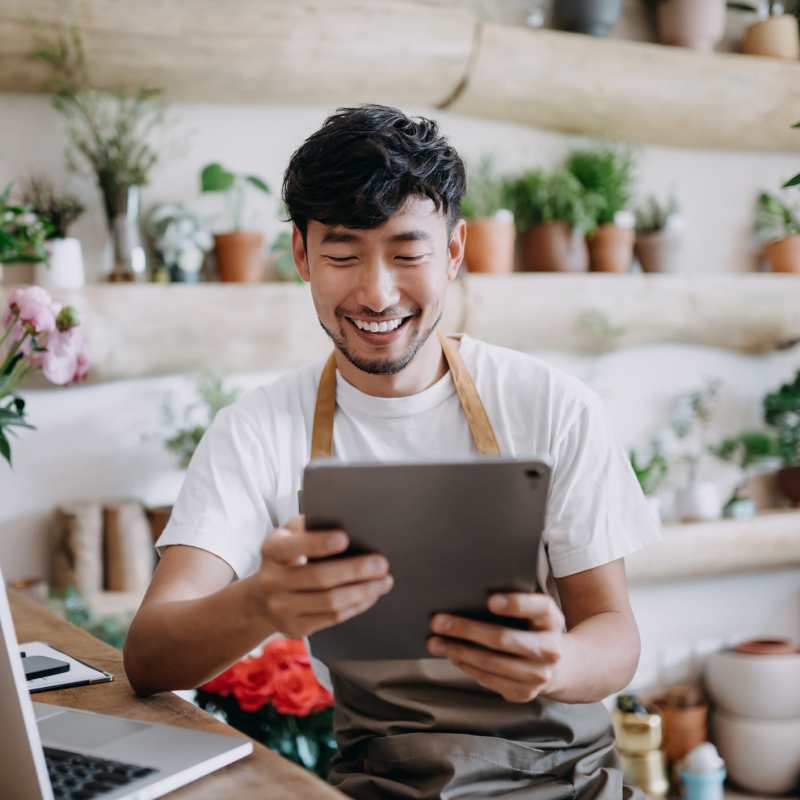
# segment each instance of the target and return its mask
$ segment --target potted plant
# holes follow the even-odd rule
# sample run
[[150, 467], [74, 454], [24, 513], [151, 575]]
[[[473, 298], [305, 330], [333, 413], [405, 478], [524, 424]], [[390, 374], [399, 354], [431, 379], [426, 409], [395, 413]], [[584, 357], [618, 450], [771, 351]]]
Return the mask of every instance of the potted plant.
[[657, 24], [660, 41], [665, 44], [710, 51], [714, 49], [723, 36], [725, 28], [726, 0], [657, 0]]
[[490, 158], [485, 157], [480, 162], [474, 173], [469, 175], [467, 192], [461, 203], [462, 214], [467, 221], [467, 234], [465, 248], [465, 263], [468, 272], [499, 274], [512, 272], [514, 264], [515, 230], [513, 214], [506, 206], [508, 200], [505, 181], [496, 175]]
[[781, 492], [795, 504], [800, 503], [800, 369], [796, 374], [792, 382], [783, 384], [776, 390], [767, 394], [763, 401], [764, 422], [775, 431], [775, 451], [783, 466], [777, 474], [777, 481]]
[[553, 27], [561, 30], [598, 36], [607, 36], [614, 28], [619, 20], [622, 10], [622, 0], [558, 0], [553, 6]]
[[145, 229], [153, 244], [154, 249], [162, 263], [167, 268], [171, 281], [193, 283], [197, 282], [207, 253], [213, 245], [211, 236], [192, 211], [178, 204], [158, 204], [151, 209], [145, 220]]
[[132, 93], [102, 93], [92, 89], [81, 37], [77, 27], [68, 35], [61, 35], [55, 42], [42, 42], [33, 53], [33, 57], [51, 68], [52, 78], [46, 86], [53, 94], [53, 106], [65, 117], [70, 145], [67, 154], [68, 165], [74, 170], [87, 172], [93, 176], [100, 191], [113, 244], [114, 264], [109, 280], [121, 281], [144, 280], [146, 276], [146, 255], [139, 229], [141, 188], [147, 184], [159, 158], [159, 152], [149, 139], [165, 122], [165, 106], [159, 89], [142, 88]]
[[786, 273], [800, 273], [800, 217], [794, 208], [777, 197], [763, 191], [758, 197], [754, 229], [757, 237], [763, 246], [763, 255], [773, 272]]
[[568, 158], [567, 168], [578, 180], [585, 190], [597, 198], [596, 229], [588, 236], [591, 270], [603, 272], [621, 273], [629, 271], [632, 261], [634, 240], [633, 219], [628, 209], [631, 199], [634, 164], [632, 152], [628, 149], [604, 148], [574, 151]]
[[84, 270], [80, 240], [68, 235], [69, 227], [78, 219], [85, 209], [77, 197], [67, 193], [59, 193], [47, 178], [35, 177], [30, 180], [23, 193], [23, 201], [33, 209], [49, 226], [46, 243], [48, 257], [46, 261], [37, 263], [35, 278], [37, 283], [50, 289], [76, 289], [82, 287], [85, 282]]
[[661, 517], [660, 497], [655, 496], [663, 485], [668, 475], [669, 469], [668, 462], [658, 443], [654, 442], [649, 455], [645, 460], [635, 450], [631, 450], [629, 454], [631, 466], [646, 498], [656, 518], [660, 521]]
[[513, 212], [517, 227], [521, 234], [521, 249], [524, 268], [530, 271], [582, 272], [588, 270], [589, 259], [585, 235], [594, 225], [596, 199], [587, 193], [572, 174], [562, 169], [549, 173], [536, 169], [527, 172], [510, 181], [507, 188], [507, 198]]
[[798, 20], [794, 15], [785, 13], [785, 3], [772, 0], [761, 0], [752, 2], [728, 2], [728, 8], [739, 11], [749, 12], [757, 15], [759, 19], [748, 27], [744, 36], [742, 48], [745, 54], [758, 55], [796, 61], [800, 55], [800, 36], [798, 32]]
[[677, 198], [673, 195], [663, 202], [653, 195], [646, 198], [635, 211], [636, 229], [636, 237], [634, 245], [634, 253], [643, 271], [649, 273], [676, 272], [680, 248], [680, 238], [678, 233], [681, 223]]
[[221, 282], [258, 282], [263, 280], [266, 263], [264, 255], [264, 237], [262, 233], [242, 229], [246, 196], [249, 187], [267, 194], [271, 193], [267, 182], [256, 176], [231, 172], [218, 163], [210, 163], [204, 167], [201, 173], [201, 192], [220, 192], [225, 194], [233, 230], [223, 233], [219, 233], [214, 236], [218, 271]]
[[0, 278], [5, 285], [33, 283], [34, 277], [34, 264], [47, 260], [46, 240], [50, 227], [46, 220], [37, 215], [31, 206], [12, 202], [11, 198], [12, 184], [8, 184], [0, 195]]
[[291, 232], [284, 230], [278, 234], [270, 248], [270, 258], [276, 274], [283, 281], [290, 281], [301, 285], [305, 282], [297, 271], [292, 252], [291, 241]]

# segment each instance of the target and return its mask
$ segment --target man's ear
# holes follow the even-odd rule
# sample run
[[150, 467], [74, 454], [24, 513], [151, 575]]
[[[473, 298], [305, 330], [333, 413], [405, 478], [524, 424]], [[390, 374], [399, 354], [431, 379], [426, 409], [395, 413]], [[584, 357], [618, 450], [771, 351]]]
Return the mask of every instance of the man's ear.
[[463, 262], [464, 256], [466, 237], [466, 222], [462, 217], [455, 225], [448, 244], [448, 277], [451, 281], [456, 278]]
[[292, 230], [292, 253], [296, 268], [302, 279], [306, 282], [310, 282], [310, 271], [307, 256], [306, 247], [301, 232], [295, 224]]

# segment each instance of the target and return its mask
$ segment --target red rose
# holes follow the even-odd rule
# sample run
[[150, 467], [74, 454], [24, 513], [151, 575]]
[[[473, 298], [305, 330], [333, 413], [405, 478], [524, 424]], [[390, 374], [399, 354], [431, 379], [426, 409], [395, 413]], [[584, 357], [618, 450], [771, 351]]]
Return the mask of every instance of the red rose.
[[274, 683], [274, 695], [272, 699], [273, 706], [281, 714], [300, 716], [306, 716], [314, 711], [322, 710], [330, 704], [328, 692], [320, 686], [310, 667], [298, 666], [294, 668], [280, 671], [275, 674]]
[[247, 658], [233, 666], [235, 681], [232, 691], [243, 711], [257, 711], [272, 699], [275, 670], [273, 666], [261, 658]]

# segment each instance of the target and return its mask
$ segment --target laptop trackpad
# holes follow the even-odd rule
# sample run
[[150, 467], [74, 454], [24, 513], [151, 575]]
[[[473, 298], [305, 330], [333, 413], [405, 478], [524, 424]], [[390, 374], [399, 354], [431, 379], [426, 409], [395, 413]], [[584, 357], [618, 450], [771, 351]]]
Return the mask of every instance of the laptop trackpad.
[[148, 724], [120, 718], [68, 711], [42, 720], [37, 724], [44, 744], [52, 746], [62, 745], [65, 749], [90, 749], [109, 744], [116, 740], [135, 734], [148, 727]]

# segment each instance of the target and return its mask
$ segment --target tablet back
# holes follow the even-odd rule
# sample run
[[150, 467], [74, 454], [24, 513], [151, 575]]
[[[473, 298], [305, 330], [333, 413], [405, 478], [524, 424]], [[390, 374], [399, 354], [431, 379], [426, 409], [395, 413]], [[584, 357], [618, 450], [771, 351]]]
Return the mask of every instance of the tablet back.
[[364, 614], [310, 636], [313, 655], [330, 664], [340, 660], [373, 660], [431, 658], [425, 646], [432, 614], [442, 611], [519, 626], [521, 621], [491, 615], [486, 605], [490, 593], [500, 590], [534, 591], [539, 543], [544, 527], [550, 468], [546, 461], [480, 457], [473, 460], [453, 462], [345, 464], [330, 460], [314, 462], [305, 469], [303, 492], [304, 509], [308, 529], [341, 528], [348, 533], [352, 545], [347, 554], [375, 551], [387, 556], [394, 579], [393, 589]]

